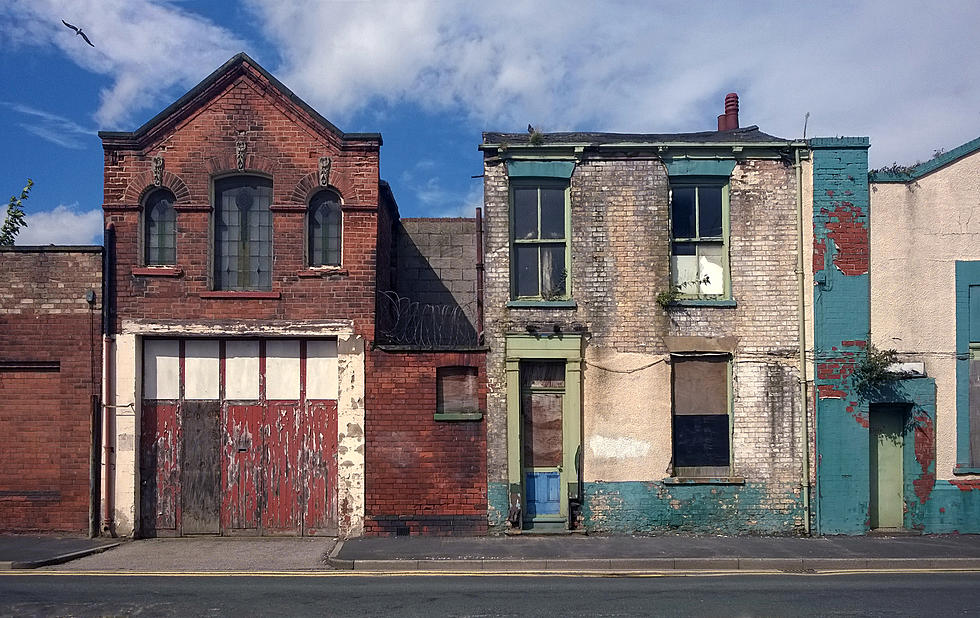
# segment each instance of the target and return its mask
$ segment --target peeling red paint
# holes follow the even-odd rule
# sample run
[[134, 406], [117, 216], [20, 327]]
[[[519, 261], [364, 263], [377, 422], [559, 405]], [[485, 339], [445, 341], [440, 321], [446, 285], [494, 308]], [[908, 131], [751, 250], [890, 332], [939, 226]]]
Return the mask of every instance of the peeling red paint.
[[870, 425], [868, 414], [865, 412], [857, 412], [852, 414], [852, 416], [857, 423], [863, 427], [867, 429]]
[[980, 490], [980, 479], [964, 479], [960, 480], [951, 480], [950, 483], [955, 486], [962, 491], [967, 491]]
[[820, 399], [837, 398], [843, 398], [847, 394], [842, 390], [837, 389], [834, 385], [826, 384], [818, 384], [817, 388]]
[[178, 452], [181, 441], [180, 434], [178, 404], [160, 401], [148, 400], [143, 402], [141, 429], [140, 476], [143, 485], [141, 493], [141, 532], [148, 536], [155, 535], [158, 530], [176, 530], [179, 517], [180, 475]]
[[828, 220], [825, 226], [827, 230], [826, 236], [833, 239], [837, 250], [834, 260], [834, 265], [843, 273], [850, 276], [867, 274], [869, 265], [869, 240], [866, 214], [858, 207], [847, 201], [836, 202], [834, 210], [828, 214]]
[[818, 239], [815, 234], [814, 242], [813, 261], [813, 273], [815, 274], [823, 271], [825, 263], [826, 240], [822, 238]]
[[919, 479], [913, 480], [914, 491], [920, 502], [924, 504], [928, 499], [935, 484], [935, 473], [932, 469], [935, 459], [935, 452], [934, 439], [935, 435], [933, 421], [927, 415], [919, 415], [915, 417], [914, 444], [914, 452], [916, 460], [919, 464], [922, 471]]
[[944, 507], [940, 507], [939, 510], [940, 513], [945, 513], [945, 509]]
[[834, 191], [830, 189], [827, 189], [826, 191], [826, 195], [830, 197], [833, 197], [834, 195]]
[[863, 340], [848, 340], [840, 342], [843, 346], [865, 348], [867, 345], [867, 341]]

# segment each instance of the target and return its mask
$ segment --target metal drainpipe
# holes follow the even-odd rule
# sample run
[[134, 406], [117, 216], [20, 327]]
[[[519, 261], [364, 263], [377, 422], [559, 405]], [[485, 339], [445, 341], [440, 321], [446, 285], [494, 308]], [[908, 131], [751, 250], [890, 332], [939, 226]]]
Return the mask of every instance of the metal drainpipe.
[[112, 378], [113, 374], [112, 349], [113, 341], [113, 314], [112, 310], [114, 291], [111, 283], [114, 278], [114, 224], [110, 223], [105, 231], [104, 242], [103, 286], [103, 373], [102, 380], [103, 424], [102, 439], [104, 465], [102, 483], [102, 500], [103, 504], [102, 525], [102, 533], [115, 536], [113, 516], [113, 490], [112, 475], [113, 471], [112, 442], [112, 416], [114, 407], [113, 384]]
[[802, 473], [801, 477], [804, 513], [804, 531], [807, 536], [811, 536], [810, 473], [810, 460], [807, 385], [806, 343], [805, 300], [805, 288], [804, 251], [802, 170], [800, 158], [800, 150], [798, 146], [795, 150], [795, 162], [797, 181], [797, 211], [798, 245], [797, 268], [798, 284], [799, 322], [799, 337], [800, 389], [802, 420], [801, 443], [803, 451]]

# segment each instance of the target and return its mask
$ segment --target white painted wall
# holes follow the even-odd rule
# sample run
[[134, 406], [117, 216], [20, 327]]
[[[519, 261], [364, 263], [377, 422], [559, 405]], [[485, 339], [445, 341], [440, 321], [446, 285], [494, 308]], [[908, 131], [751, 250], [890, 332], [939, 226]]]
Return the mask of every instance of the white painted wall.
[[871, 253], [872, 341], [881, 349], [895, 349], [902, 353], [903, 360], [924, 362], [928, 376], [936, 378], [937, 394], [936, 444], [937, 450], [936, 474], [938, 479], [950, 479], [955, 461], [956, 438], [955, 379], [955, 260], [980, 260], [980, 153], [974, 153], [907, 184], [873, 183], [871, 187]]

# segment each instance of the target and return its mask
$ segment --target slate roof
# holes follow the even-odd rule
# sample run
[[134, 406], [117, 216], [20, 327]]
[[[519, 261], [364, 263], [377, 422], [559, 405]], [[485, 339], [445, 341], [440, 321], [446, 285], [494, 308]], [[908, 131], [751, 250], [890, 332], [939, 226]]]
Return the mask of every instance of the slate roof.
[[[757, 125], [726, 131], [708, 131], [688, 133], [662, 133], [654, 134], [587, 132], [571, 132], [539, 133], [541, 144], [613, 144], [628, 143], [632, 144], [681, 143], [703, 144], [708, 143], [729, 144], [734, 142], [763, 144], [776, 143], [787, 143], [793, 140], [773, 136], [760, 131]], [[532, 136], [528, 133], [517, 133], [483, 132], [483, 144], [496, 144], [505, 143], [513, 145], [529, 145]]]
[[331, 123], [244, 52], [239, 52], [176, 101], [134, 131], [130, 132], [118, 131], [98, 131], [99, 138], [140, 139], [170, 117], [179, 112], [224, 77], [248, 65], [260, 74], [283, 96], [302, 109], [312, 118], [333, 133], [346, 140], [360, 140], [377, 141], [381, 145], [381, 133], [345, 133]]

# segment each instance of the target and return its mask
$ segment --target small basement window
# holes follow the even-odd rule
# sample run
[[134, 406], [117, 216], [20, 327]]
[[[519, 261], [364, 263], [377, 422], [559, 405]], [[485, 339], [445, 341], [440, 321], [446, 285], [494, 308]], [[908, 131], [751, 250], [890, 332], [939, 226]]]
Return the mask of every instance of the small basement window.
[[478, 378], [478, 371], [477, 367], [457, 366], [437, 367], [436, 382], [436, 398], [437, 402], [435, 416], [435, 420], [478, 420], [483, 417], [479, 407]]

